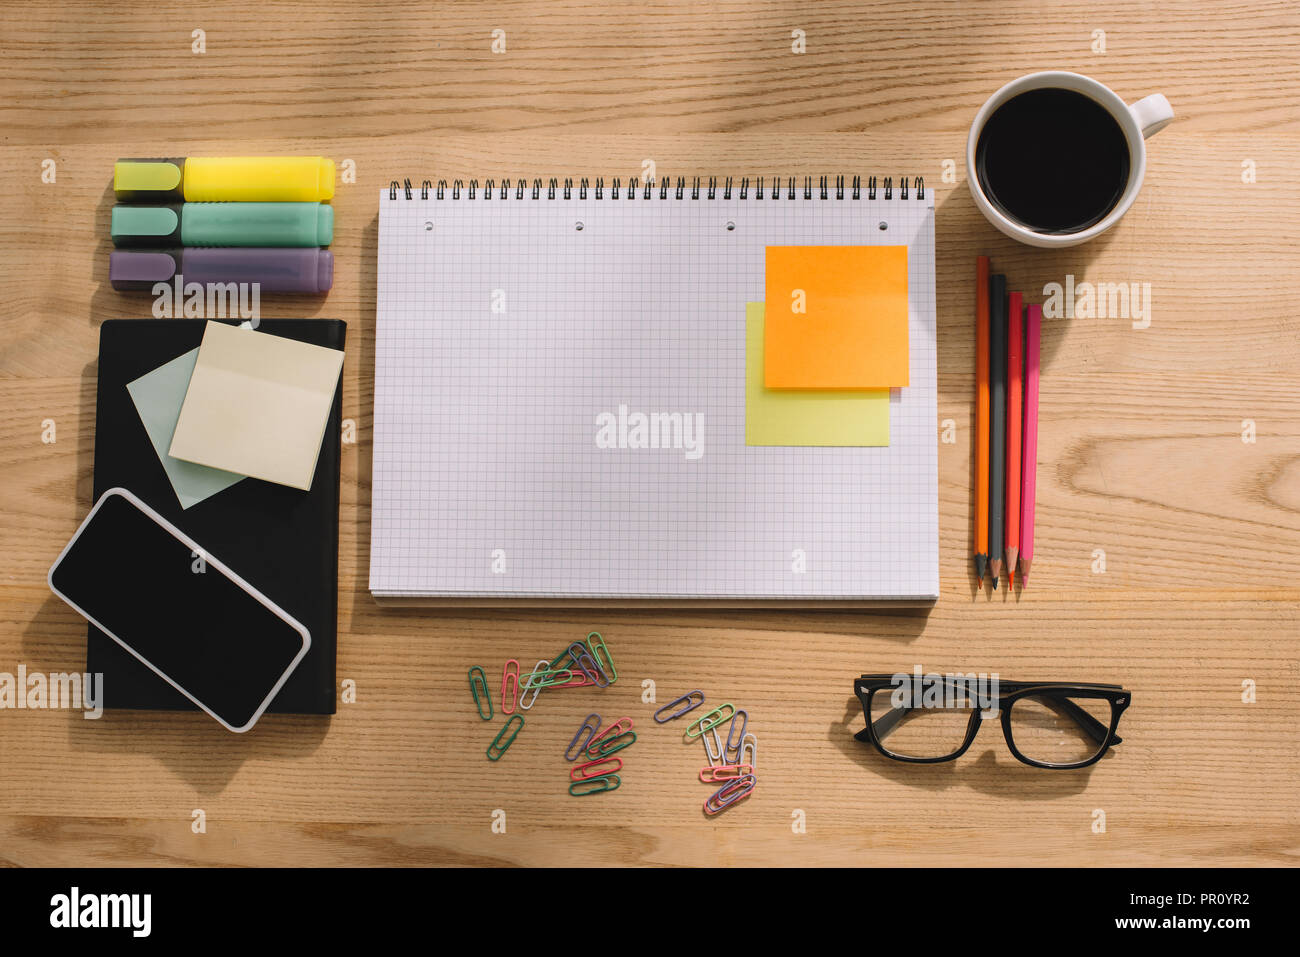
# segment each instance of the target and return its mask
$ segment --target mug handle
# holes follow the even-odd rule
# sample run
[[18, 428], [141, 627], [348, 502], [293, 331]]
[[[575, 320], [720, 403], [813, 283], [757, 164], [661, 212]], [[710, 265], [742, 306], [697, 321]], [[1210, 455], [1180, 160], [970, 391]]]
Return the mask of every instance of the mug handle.
[[1174, 119], [1174, 112], [1167, 98], [1161, 94], [1152, 94], [1128, 106], [1145, 140], [1160, 131]]

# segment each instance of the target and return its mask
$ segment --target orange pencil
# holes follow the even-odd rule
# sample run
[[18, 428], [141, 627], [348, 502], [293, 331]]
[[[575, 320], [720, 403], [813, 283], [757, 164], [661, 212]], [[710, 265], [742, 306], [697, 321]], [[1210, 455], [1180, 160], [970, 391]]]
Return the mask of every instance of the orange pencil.
[[1007, 462], [1006, 485], [1006, 555], [1009, 580], [1009, 588], [1013, 588], [1020, 544], [1022, 431], [1023, 367], [1023, 325], [1021, 293], [1010, 293], [1009, 298], [1008, 367], [1007, 374]]
[[978, 256], [977, 261], [976, 335], [975, 377], [976, 383], [975, 457], [975, 531], [974, 558], [979, 585], [982, 589], [989, 559], [989, 449], [990, 445], [989, 424], [990, 395], [989, 388], [989, 281], [990, 261], [988, 256]]

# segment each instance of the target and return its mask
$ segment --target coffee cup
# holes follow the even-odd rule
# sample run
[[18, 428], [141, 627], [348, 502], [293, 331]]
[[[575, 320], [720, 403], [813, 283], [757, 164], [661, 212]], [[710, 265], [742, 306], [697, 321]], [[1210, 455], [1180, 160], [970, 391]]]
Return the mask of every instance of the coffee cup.
[[1028, 245], [1051, 248], [1074, 246], [1094, 238], [1114, 226], [1131, 207], [1141, 187], [1146, 169], [1146, 140], [1173, 120], [1174, 112], [1163, 94], [1150, 95], [1130, 105], [1101, 82], [1072, 72], [1050, 71], [1025, 75], [1001, 87], [981, 106], [970, 129], [967, 147], [967, 178], [974, 201], [986, 218], [1003, 233]]

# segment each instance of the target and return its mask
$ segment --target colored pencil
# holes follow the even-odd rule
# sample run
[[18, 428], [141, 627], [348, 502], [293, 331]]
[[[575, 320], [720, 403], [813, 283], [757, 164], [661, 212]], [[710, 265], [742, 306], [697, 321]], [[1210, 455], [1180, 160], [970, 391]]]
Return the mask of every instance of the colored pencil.
[[992, 275], [990, 282], [990, 420], [989, 540], [991, 570], [994, 590], [998, 587], [1003, 559], [1005, 492], [1006, 442], [1007, 323], [1008, 319], [1005, 295], [1005, 275]]
[[1020, 544], [1021, 500], [1021, 474], [1023, 395], [1023, 302], [1021, 293], [1014, 292], [1009, 295], [1007, 395], [1007, 432], [1006, 447], [1007, 459], [1006, 482], [1006, 556], [1009, 587], [1013, 588]]
[[1022, 510], [1020, 563], [1022, 588], [1026, 586], [1033, 555], [1036, 485], [1040, 348], [1042, 308], [1038, 305], [1029, 305], [1027, 309], [1024, 417], [1021, 506]]
[[974, 557], [979, 588], [983, 588], [989, 557], [989, 493], [988, 489], [989, 447], [989, 277], [990, 260], [988, 256], [978, 256], [977, 261], [976, 330], [976, 351], [975, 366], [976, 376], [975, 453], [975, 532]]

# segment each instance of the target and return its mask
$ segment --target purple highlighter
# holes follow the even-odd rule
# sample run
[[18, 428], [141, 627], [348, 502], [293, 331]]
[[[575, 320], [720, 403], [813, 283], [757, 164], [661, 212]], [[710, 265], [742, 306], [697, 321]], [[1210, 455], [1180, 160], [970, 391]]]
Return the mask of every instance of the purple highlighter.
[[169, 283], [182, 274], [185, 283], [258, 283], [262, 293], [325, 293], [332, 287], [333, 257], [328, 249], [311, 248], [186, 247], [172, 250], [117, 250], [110, 254], [110, 284], [117, 290], [151, 290], [157, 282]]

